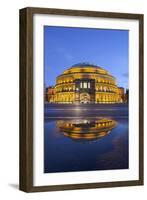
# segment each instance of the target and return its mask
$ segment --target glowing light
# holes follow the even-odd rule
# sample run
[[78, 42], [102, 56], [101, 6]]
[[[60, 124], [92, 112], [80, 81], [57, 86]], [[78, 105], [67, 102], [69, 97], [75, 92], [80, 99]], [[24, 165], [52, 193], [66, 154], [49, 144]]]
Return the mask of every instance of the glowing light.
[[[93, 102], [98, 103], [119, 103], [117, 102], [123, 103], [124, 101], [124, 91], [117, 87], [116, 82], [114, 77], [112, 76], [105, 70], [96, 65], [83, 63], [79, 63], [64, 71], [63, 74], [59, 75], [57, 79], [56, 80], [56, 85], [47, 91], [47, 101], [51, 102], [62, 103], [89, 103]], [[83, 100], [82, 101], [79, 95], [83, 93], [87, 93], [90, 97]], [[50, 92], [51, 89], [54, 92]], [[110, 86], [109, 88], [109, 84], [111, 84]], [[72, 96], [70, 96], [71, 94], [72, 92]]]

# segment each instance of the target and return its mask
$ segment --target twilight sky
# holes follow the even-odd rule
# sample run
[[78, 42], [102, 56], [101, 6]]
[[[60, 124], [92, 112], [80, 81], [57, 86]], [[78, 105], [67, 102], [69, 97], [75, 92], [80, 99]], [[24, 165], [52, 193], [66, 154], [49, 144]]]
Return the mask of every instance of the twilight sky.
[[97, 65], [105, 69], [110, 72], [110, 74], [116, 77], [118, 85], [128, 89], [128, 48], [129, 32], [126, 30], [117, 30], [89, 28], [74, 28], [66, 27], [44, 26], [44, 70], [45, 86], [54, 85], [57, 76], [63, 73], [63, 71], [77, 63], [84, 62], [92, 63]]

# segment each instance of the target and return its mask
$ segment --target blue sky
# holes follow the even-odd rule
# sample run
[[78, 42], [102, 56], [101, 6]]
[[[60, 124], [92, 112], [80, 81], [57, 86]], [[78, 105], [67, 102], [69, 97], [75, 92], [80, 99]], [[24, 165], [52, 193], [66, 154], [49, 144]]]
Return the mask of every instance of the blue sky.
[[77, 63], [83, 62], [87, 62], [95, 64], [109, 71], [117, 80], [117, 84], [125, 88], [128, 88], [128, 48], [129, 32], [126, 30], [112, 30], [108, 29], [82, 28], [61, 27], [49, 26], [45, 26], [44, 29], [44, 71], [45, 85], [47, 86], [55, 84], [56, 77], [61, 74], [68, 68]]

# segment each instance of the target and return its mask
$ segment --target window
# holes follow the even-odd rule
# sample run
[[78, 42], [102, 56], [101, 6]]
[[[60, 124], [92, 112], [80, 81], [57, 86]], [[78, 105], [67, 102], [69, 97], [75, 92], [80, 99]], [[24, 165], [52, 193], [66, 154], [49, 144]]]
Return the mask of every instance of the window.
[[90, 82], [88, 82], [88, 88], [90, 88]]
[[87, 88], [87, 82], [84, 82], [84, 88]]
[[82, 85], [82, 81], [80, 84], [80, 88], [84, 87]]

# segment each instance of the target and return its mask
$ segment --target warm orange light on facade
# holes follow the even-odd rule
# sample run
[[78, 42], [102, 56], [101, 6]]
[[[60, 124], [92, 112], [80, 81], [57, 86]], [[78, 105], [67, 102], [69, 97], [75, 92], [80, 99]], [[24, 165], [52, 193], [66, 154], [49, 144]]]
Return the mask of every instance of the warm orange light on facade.
[[48, 95], [47, 101], [51, 103], [105, 103], [123, 103], [124, 101], [124, 90], [123, 88], [119, 88], [116, 84], [116, 80], [110, 73], [98, 66], [89, 64], [81, 63], [76, 65], [75, 65], [64, 71], [63, 74], [59, 75], [56, 79], [56, 85], [53, 87], [49, 87], [47, 97]]

